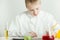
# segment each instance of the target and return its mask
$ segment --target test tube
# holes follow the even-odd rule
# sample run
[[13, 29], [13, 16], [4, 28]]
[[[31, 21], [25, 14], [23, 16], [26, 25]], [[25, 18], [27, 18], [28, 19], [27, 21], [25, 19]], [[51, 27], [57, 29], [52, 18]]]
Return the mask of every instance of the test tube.
[[8, 40], [8, 26], [5, 25], [4, 36], [5, 34], [5, 39]]
[[5, 39], [8, 40], [8, 30], [5, 30], [5, 34], [4, 32], [5, 35]]

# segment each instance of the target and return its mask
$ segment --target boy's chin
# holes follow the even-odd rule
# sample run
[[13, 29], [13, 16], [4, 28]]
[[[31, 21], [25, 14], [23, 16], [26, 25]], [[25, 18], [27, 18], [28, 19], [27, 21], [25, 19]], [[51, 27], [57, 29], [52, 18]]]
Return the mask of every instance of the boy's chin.
[[34, 14], [33, 16], [38, 16], [38, 14]]

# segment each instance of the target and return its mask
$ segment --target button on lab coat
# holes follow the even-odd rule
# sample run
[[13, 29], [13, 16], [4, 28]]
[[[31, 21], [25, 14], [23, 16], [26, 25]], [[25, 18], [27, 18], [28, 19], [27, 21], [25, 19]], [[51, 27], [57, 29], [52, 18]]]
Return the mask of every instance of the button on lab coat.
[[[39, 12], [39, 14], [37, 16], [32, 16], [28, 11], [23, 12], [20, 14], [16, 16], [16, 18], [11, 22], [10, 26], [9, 26], [8, 31], [9, 31], [9, 36], [25, 36], [25, 35], [29, 35], [29, 32], [32, 32], [32, 31], [35, 32], [38, 35], [38, 37], [42, 37], [42, 35], [46, 34], [46, 31], [48, 31], [49, 32], [49, 34], [55, 33], [59, 29], [59, 25], [56, 22], [53, 16], [50, 14], [46, 12], [42, 11]], [[56, 25], [54, 26], [54, 25]], [[53, 28], [55, 28], [53, 29]], [[55, 27], [56, 26], [56, 27]]]

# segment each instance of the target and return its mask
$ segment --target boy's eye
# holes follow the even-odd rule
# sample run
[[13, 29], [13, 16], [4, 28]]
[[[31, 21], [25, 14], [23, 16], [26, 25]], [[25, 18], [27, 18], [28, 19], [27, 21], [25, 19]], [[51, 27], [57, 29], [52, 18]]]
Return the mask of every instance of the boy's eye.
[[34, 10], [29, 10], [32, 11]]
[[39, 10], [37, 7], [36, 10]]

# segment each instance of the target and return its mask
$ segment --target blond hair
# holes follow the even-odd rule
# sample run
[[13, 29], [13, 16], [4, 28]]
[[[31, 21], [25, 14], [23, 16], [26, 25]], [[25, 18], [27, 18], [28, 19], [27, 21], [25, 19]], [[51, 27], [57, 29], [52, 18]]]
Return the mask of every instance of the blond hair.
[[26, 7], [28, 3], [33, 3], [38, 1], [40, 0], [25, 0]]

